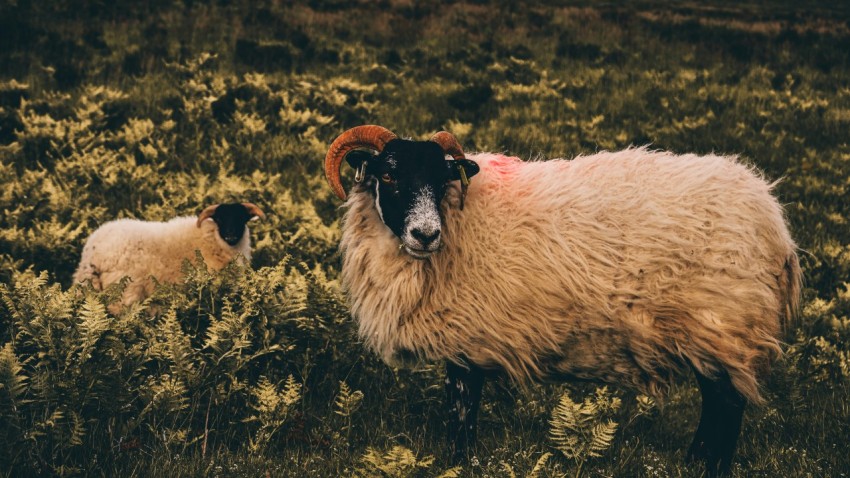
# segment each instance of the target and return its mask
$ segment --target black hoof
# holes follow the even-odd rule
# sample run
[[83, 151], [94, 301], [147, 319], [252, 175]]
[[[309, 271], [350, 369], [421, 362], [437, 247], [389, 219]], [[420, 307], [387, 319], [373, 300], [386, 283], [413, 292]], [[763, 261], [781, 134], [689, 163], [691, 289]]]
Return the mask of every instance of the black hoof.
[[450, 465], [453, 466], [465, 465], [469, 463], [471, 456], [465, 451], [454, 451], [451, 455], [450, 461]]
[[706, 476], [712, 478], [727, 475], [729, 474], [731, 462], [722, 460], [703, 440], [695, 440], [690, 447], [686, 456], [687, 461], [693, 463], [701, 463], [705, 466]]

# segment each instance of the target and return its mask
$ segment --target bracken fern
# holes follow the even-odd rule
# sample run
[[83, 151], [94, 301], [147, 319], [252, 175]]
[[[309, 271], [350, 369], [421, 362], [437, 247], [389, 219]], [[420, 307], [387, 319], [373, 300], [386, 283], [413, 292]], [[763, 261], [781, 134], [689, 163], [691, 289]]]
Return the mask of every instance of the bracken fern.
[[621, 406], [621, 400], [608, 392], [607, 387], [598, 388], [593, 397], [586, 397], [583, 402], [574, 402], [566, 390], [562, 395], [552, 413], [549, 434], [555, 448], [563, 454], [567, 459], [573, 460], [578, 464], [575, 476], [581, 476], [584, 464], [591, 457], [602, 457], [602, 453], [611, 446], [618, 424], [610, 418]]

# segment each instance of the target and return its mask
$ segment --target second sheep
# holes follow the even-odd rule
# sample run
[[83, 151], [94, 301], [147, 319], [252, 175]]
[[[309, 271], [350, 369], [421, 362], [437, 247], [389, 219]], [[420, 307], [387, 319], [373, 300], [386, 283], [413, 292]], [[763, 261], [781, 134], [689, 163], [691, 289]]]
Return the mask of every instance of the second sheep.
[[[126, 276], [131, 279], [124, 291], [121, 303], [128, 305], [145, 299], [153, 292], [155, 284], [153, 277], [159, 282], [176, 283], [182, 281], [182, 264], [184, 260], [194, 260], [196, 250], [200, 251], [206, 265], [212, 270], [220, 270], [235, 259], [249, 263], [251, 258], [250, 232], [246, 223], [265, 216], [258, 206], [250, 203], [213, 204], [196, 216], [177, 217], [166, 222], [154, 222], [131, 219], [121, 219], [105, 223], [91, 234], [84, 247], [79, 266], [73, 277], [75, 283], [90, 282], [95, 289], [102, 290]], [[112, 313], [120, 309], [120, 303], [109, 306]]]

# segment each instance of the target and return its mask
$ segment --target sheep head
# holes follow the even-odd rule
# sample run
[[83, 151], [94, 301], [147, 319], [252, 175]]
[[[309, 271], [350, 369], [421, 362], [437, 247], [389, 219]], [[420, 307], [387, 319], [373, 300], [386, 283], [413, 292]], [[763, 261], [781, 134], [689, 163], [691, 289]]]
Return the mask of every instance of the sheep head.
[[232, 203], [230, 204], [218, 204], [212, 205], [206, 208], [198, 215], [197, 224], [199, 229], [205, 220], [209, 219], [215, 222], [218, 228], [218, 234], [224, 242], [231, 246], [235, 246], [244, 236], [247, 222], [256, 219], [265, 218], [264, 213], [254, 203]]
[[[377, 211], [382, 221], [401, 241], [403, 249], [414, 258], [425, 259], [439, 249], [443, 219], [440, 206], [450, 181], [461, 180], [464, 191], [468, 180], [480, 170], [474, 161], [465, 159], [462, 148], [454, 136], [444, 131], [437, 133], [428, 141], [416, 141], [400, 139], [392, 132], [382, 127], [369, 125], [352, 128], [341, 135], [333, 142], [325, 159], [325, 172], [327, 180], [338, 197], [344, 200], [346, 196], [341, 183], [339, 168], [344, 158], [357, 172], [357, 180], [362, 181], [367, 191], [374, 196]], [[454, 159], [446, 160], [446, 155], [450, 155]]]

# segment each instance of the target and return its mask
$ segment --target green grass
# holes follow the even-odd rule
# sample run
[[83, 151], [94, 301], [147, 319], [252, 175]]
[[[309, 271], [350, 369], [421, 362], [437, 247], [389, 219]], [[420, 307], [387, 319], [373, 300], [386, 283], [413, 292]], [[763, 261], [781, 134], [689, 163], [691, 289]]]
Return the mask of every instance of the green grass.
[[[788, 339], [788, 354], [765, 384], [766, 405], [747, 409], [734, 476], [847, 476], [850, 470], [846, 439], [850, 432], [850, 174], [850, 11], [825, 1], [805, 6], [779, 0], [739, 6], [736, 2], [531, 2], [373, 2], [313, 1], [303, 5], [284, 2], [18, 2], [0, 1], [0, 347], [0, 473], [7, 475], [172, 476], [437, 476], [451, 468], [445, 455], [442, 372], [438, 363], [410, 371], [390, 369], [362, 348], [338, 290], [339, 205], [322, 178], [320, 164], [329, 143], [344, 129], [364, 123], [381, 124], [402, 135], [423, 138], [444, 127], [457, 135], [467, 150], [502, 150], [528, 159], [560, 157], [646, 144], [678, 152], [739, 154], [778, 183], [806, 276], [803, 314]], [[613, 417], [620, 425], [609, 448], [580, 467], [551, 446], [548, 421], [564, 390], [577, 400], [594, 393], [595, 385], [549, 384], [522, 390], [495, 382], [485, 386], [477, 459], [457, 472], [462, 476], [527, 476], [540, 461], [539, 476], [699, 476], [703, 472], [683, 459], [699, 417], [699, 393], [692, 382], [682, 380], [649, 415], [639, 417], [633, 393], [611, 389], [624, 403]], [[250, 200], [270, 216], [253, 226], [255, 272], [244, 276], [232, 270], [211, 276], [193, 268], [187, 284], [160, 289], [152, 302], [113, 317], [95, 307], [116, 292], [95, 293], [69, 283], [85, 239], [100, 223], [120, 216], [161, 220], [228, 200]], [[279, 404], [289, 377], [303, 387], [294, 406]], [[339, 405], [340, 381], [364, 396], [348, 409]], [[413, 452], [416, 462], [402, 452], [380, 459], [397, 445]]]

